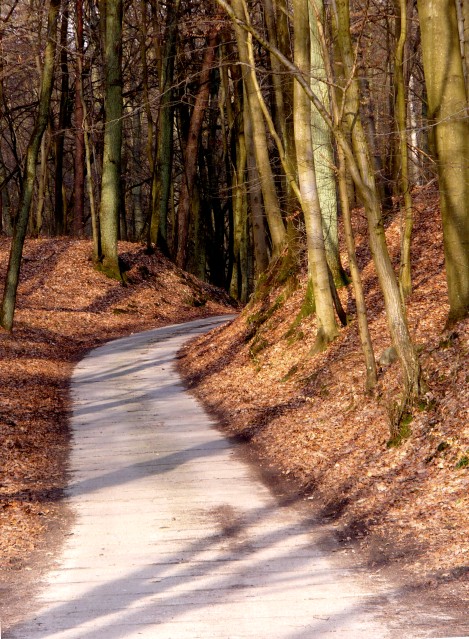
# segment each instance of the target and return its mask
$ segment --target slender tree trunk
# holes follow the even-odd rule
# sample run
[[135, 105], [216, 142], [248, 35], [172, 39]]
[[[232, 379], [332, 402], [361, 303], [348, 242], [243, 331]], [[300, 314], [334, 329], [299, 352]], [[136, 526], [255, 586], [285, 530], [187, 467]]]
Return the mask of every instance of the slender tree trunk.
[[[86, 174], [86, 188], [88, 196], [90, 211], [93, 248], [93, 261], [97, 262], [101, 253], [101, 245], [99, 223], [95, 202], [92, 172], [92, 152], [90, 142], [90, 129], [86, 104], [84, 99], [83, 84], [83, 55], [77, 55], [75, 90], [78, 94], [74, 97], [80, 101], [80, 105], [75, 111], [75, 118], [79, 121], [81, 116], [84, 151], [84, 160], [86, 167], [86, 172], [80, 163], [80, 167], [75, 166], [75, 180], [77, 180], [77, 172], [83, 171], [83, 178]], [[83, 0], [77, 0], [78, 4]]]
[[164, 253], [168, 254], [168, 207], [170, 192], [173, 156], [173, 137], [174, 115], [173, 98], [174, 60], [176, 45], [180, 0], [174, 0], [168, 7], [167, 22], [164, 51], [161, 67], [160, 82], [160, 90], [159, 123], [154, 164], [152, 178], [151, 203], [151, 220], [149, 228], [148, 244], [155, 243]]
[[92, 174], [90, 139], [89, 131], [86, 119], [86, 109], [83, 101], [84, 119], [84, 139], [85, 149], [86, 171], [86, 182], [89, 201], [92, 230], [93, 248], [93, 260], [96, 262], [101, 254], [101, 245], [99, 223], [98, 216], [96, 210], [93, 185]]
[[85, 147], [83, 95], [83, 63], [84, 47], [83, 24], [83, 0], [76, 0], [76, 44], [77, 54], [75, 69], [75, 140], [74, 163], [74, 206], [73, 231], [75, 236], [80, 236], [84, 230], [84, 207], [85, 185]]
[[48, 13], [47, 37], [42, 74], [38, 114], [36, 118], [35, 125], [27, 148], [21, 195], [15, 229], [13, 236], [1, 310], [0, 324], [8, 331], [12, 330], [22, 254], [29, 216], [36, 174], [36, 165], [42, 138], [48, 122], [51, 97], [53, 85], [56, 44], [57, 22], [60, 5], [60, 0], [51, 0]]
[[409, 181], [414, 184], [422, 184], [422, 164], [419, 151], [419, 128], [421, 127], [422, 113], [422, 102], [417, 95], [416, 88], [417, 82], [414, 73], [411, 73], [409, 80], [408, 118], [410, 134], [409, 132], [410, 149], [408, 154], [409, 160]]
[[180, 268], [185, 268], [187, 259], [187, 245], [189, 236], [190, 218], [190, 209], [196, 175], [199, 143], [203, 120], [208, 103], [210, 90], [210, 76], [215, 58], [216, 44], [218, 31], [215, 25], [211, 29], [207, 39], [207, 44], [200, 74], [199, 85], [190, 120], [188, 137], [184, 157], [184, 169], [182, 185], [178, 209], [178, 228], [179, 232], [176, 262]]
[[60, 32], [60, 64], [61, 78], [60, 99], [57, 131], [55, 135], [55, 164], [54, 205], [55, 233], [59, 235], [65, 234], [66, 230], [66, 222], [64, 214], [63, 185], [63, 169], [64, 153], [65, 133], [69, 120], [69, 79], [67, 38], [69, 21], [69, 14], [67, 6], [63, 11]]
[[[296, 154], [294, 140], [294, 136], [293, 91], [293, 78], [288, 74], [281, 75], [281, 82], [283, 94], [283, 105], [285, 116], [285, 134], [282, 132], [285, 136], [284, 143], [286, 157], [292, 166], [296, 166]], [[274, 5], [276, 38], [279, 50], [286, 56], [291, 59], [293, 55], [289, 13], [289, 5], [288, 0], [275, 0]], [[298, 201], [287, 180], [287, 199], [285, 205], [285, 210], [288, 217], [287, 224], [287, 231], [289, 242], [293, 239], [294, 243], [297, 239], [297, 231], [293, 221], [295, 213], [298, 209]]]
[[[12, 233], [11, 203], [8, 186], [8, 177], [6, 174], [6, 169], [3, 158], [2, 152], [0, 147], [0, 181], [1, 185], [0, 192], [1, 219], [0, 224], [0, 230], [8, 235]], [[0, 96], [0, 105], [2, 104]]]
[[[360, 96], [358, 82], [354, 74], [355, 67], [350, 32], [349, 0], [336, 0], [339, 45], [348, 83], [349, 100], [348, 107], [352, 107], [348, 115], [352, 138], [354, 157], [349, 153], [347, 159], [353, 177], [364, 203], [368, 224], [370, 246], [385, 304], [387, 321], [391, 336], [404, 372], [405, 397], [396, 416], [396, 423], [398, 423], [409, 402], [420, 394], [420, 364], [409, 334], [405, 310], [400, 294], [399, 288], [387, 247], [381, 211], [381, 204], [375, 180], [374, 169], [366, 136], [361, 121], [359, 113]], [[345, 152], [347, 147], [343, 146]]]
[[[235, 23], [235, 30], [240, 60], [243, 67], [243, 78], [246, 89], [246, 96], [248, 103], [251, 122], [256, 160], [262, 192], [265, 212], [271, 237], [274, 257], [279, 256], [286, 243], [287, 237], [278, 199], [275, 189], [275, 183], [269, 155], [264, 121], [257, 84], [254, 77], [255, 71], [250, 64], [249, 47], [251, 38], [246, 31]], [[243, 0], [232, 0], [233, 11], [240, 19], [244, 21], [249, 19], [246, 6]]]
[[428, 102], [428, 114], [435, 131], [435, 150], [438, 169], [440, 193], [440, 205], [442, 216], [446, 270], [450, 308], [448, 321], [451, 323], [469, 315], [469, 121], [467, 117], [467, 97], [459, 41], [456, 8], [453, 0], [435, 0], [431, 2], [417, 0], [421, 31], [423, 60]]
[[[308, 254], [308, 267], [309, 277], [313, 287], [318, 327], [315, 350], [321, 350], [337, 337], [338, 331], [334, 313], [334, 304], [330, 285], [324, 238], [320, 203], [316, 180], [315, 163], [311, 133], [312, 103], [299, 84], [294, 82], [295, 141], [301, 197], [306, 229]], [[293, 0], [295, 41], [294, 46], [294, 56], [295, 64], [305, 78], [310, 78], [311, 69], [308, 4], [308, 0]]]
[[123, 4], [122, 0], [107, 0], [105, 8], [105, 122], [100, 217], [101, 244], [100, 267], [108, 276], [120, 280], [122, 276], [119, 265], [117, 245], [119, 234], [121, 195], [122, 122], [123, 105], [122, 100], [122, 32]]
[[[131, 194], [132, 198], [133, 224], [133, 229], [132, 236], [134, 240], [141, 240], [144, 231], [145, 221], [142, 209], [142, 188], [140, 183], [132, 187]], [[136, 104], [132, 106], [133, 113], [131, 117], [132, 119], [132, 163], [135, 168], [139, 167], [141, 160], [142, 126], [141, 113]]]
[[367, 318], [365, 297], [356, 256], [355, 242], [353, 233], [348, 195], [346, 169], [345, 159], [343, 151], [339, 146], [338, 150], [339, 172], [339, 193], [341, 205], [344, 228], [344, 232], [347, 248], [349, 263], [356, 304], [358, 325], [361, 345], [364, 356], [366, 369], [366, 386], [367, 390], [371, 390], [376, 386], [377, 380], [377, 374], [376, 363]]
[[[142, 76], [144, 111], [146, 116], [147, 124], [146, 151], [148, 161], [152, 175], [154, 168], [153, 153], [153, 146], [154, 124], [150, 101], [148, 72], [147, 51], [147, 8], [148, 4], [147, 0], [140, 0], [141, 31], [140, 32], [140, 56], [142, 68]], [[167, 10], [169, 14], [170, 9]], [[155, 19], [155, 26], [157, 26]], [[167, 6], [169, 7], [169, 2]]]
[[230, 294], [235, 299], [239, 299], [242, 287], [243, 275], [246, 275], [241, 267], [241, 246], [247, 223], [245, 176], [246, 162], [247, 157], [244, 130], [239, 128], [236, 143], [236, 168], [233, 174], [233, 183], [232, 187], [233, 197], [233, 267], [230, 285]]
[[33, 237], [39, 237], [43, 226], [46, 195], [46, 190], [48, 175], [48, 169], [47, 162], [50, 150], [50, 137], [46, 131], [41, 140], [39, 169], [37, 179], [38, 183], [37, 196], [37, 202], [35, 214], [33, 209], [33, 213], [31, 217], [31, 233]]
[[[294, 167], [296, 163], [293, 128], [291, 124], [291, 116], [288, 112], [287, 103], [291, 109], [292, 96], [292, 86], [291, 79], [285, 77], [282, 65], [275, 55], [271, 54], [270, 59], [272, 74], [272, 82], [274, 99], [273, 106], [275, 129], [280, 137], [283, 149], [284, 161], [289, 167]], [[271, 0], [263, 0], [264, 12], [269, 38], [275, 47], [279, 48], [279, 41], [282, 37], [282, 21], [278, 15], [278, 3]], [[291, 187], [292, 182], [291, 178], [284, 179], [282, 175], [283, 206], [286, 212], [287, 220], [291, 218], [294, 208], [298, 206], [297, 197]], [[293, 180], [296, 181], [296, 175], [293, 175]]]
[[400, 272], [399, 281], [401, 292], [404, 300], [409, 297], [412, 291], [411, 264], [411, 241], [413, 225], [413, 205], [410, 189], [408, 159], [407, 130], [407, 115], [406, 94], [404, 72], [404, 55], [407, 36], [407, 0], [394, 0], [399, 17], [397, 21], [399, 28], [399, 35], [395, 53], [394, 71], [396, 91], [395, 116], [399, 137], [400, 171], [401, 193], [404, 201], [401, 208], [402, 225], [401, 240]]
[[247, 100], [244, 100], [244, 129], [247, 158], [248, 196], [250, 204], [253, 237], [255, 277], [254, 278], [256, 283], [263, 272], [265, 272], [269, 264], [269, 260], [266, 237], [266, 232], [264, 226], [264, 218], [262, 204], [262, 194], [253, 145], [253, 141], [251, 121], [248, 111]]

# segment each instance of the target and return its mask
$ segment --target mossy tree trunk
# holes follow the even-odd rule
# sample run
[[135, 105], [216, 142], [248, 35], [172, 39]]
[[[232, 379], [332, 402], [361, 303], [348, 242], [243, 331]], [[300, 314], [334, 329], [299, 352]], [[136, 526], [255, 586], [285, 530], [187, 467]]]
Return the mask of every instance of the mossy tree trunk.
[[0, 323], [7, 331], [12, 330], [23, 247], [27, 229], [36, 175], [36, 168], [38, 156], [43, 136], [48, 123], [52, 90], [53, 86], [57, 32], [57, 22], [60, 6], [60, 0], [51, 0], [48, 12], [47, 37], [41, 81], [39, 105], [34, 128], [26, 152], [26, 159], [22, 182], [19, 206], [13, 235], [2, 303]]
[[[347, 279], [340, 261], [338, 231], [337, 181], [334, 168], [335, 162], [331, 131], [316, 108], [312, 105], [311, 114], [312, 134], [317, 183], [320, 203], [327, 260], [336, 286], [347, 284]], [[323, 49], [320, 31], [324, 18], [324, 0], [313, 0], [314, 6], [310, 1], [309, 6], [311, 53], [311, 81], [313, 89], [326, 108], [329, 109], [329, 87], [327, 81]]]
[[468, 315], [469, 311], [469, 123], [467, 115], [467, 101], [458, 31], [457, 16], [454, 0], [417, 0], [421, 31], [423, 61], [428, 101], [428, 115], [434, 127], [435, 152], [437, 161], [440, 193], [440, 203], [443, 226], [445, 260], [450, 308], [448, 321], [451, 323]]
[[122, 32], [123, 4], [122, 0], [108, 0], [105, 4], [105, 15], [101, 18], [105, 20], [104, 47], [105, 73], [105, 122], [100, 211], [100, 217], [101, 253], [99, 257], [100, 267], [107, 276], [117, 279], [122, 279], [118, 257], [118, 246], [121, 199], [121, 194], [122, 116], [123, 111], [122, 92]]
[[[299, 83], [294, 82], [295, 141], [299, 181], [307, 238], [309, 276], [313, 287], [318, 327], [317, 332], [316, 349], [320, 350], [337, 337], [338, 331], [334, 311], [334, 304], [330, 285], [323, 230], [320, 202], [316, 179], [315, 162], [311, 132], [312, 105], [310, 100]], [[308, 0], [294, 0], [294, 58], [296, 66], [305, 78], [310, 78], [311, 69]]]

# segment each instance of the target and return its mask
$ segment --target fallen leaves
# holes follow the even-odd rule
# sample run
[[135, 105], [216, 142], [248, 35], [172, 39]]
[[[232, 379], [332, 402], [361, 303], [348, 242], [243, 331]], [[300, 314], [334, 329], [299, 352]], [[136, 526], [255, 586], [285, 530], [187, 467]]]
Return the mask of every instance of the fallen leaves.
[[[222, 420], [228, 432], [251, 444], [263, 466], [295, 480], [300, 494], [305, 494], [315, 512], [338, 524], [338, 529], [346, 531], [370, 554], [370, 562], [404, 565], [413, 577], [439, 581], [442, 568], [458, 580], [460, 597], [469, 598], [468, 572], [462, 569], [469, 559], [469, 468], [457, 463], [469, 454], [469, 321], [461, 321], [449, 334], [444, 329], [448, 310], [440, 225], [435, 196], [418, 199], [415, 223], [413, 276], [414, 292], [408, 304], [409, 324], [420, 354], [428, 391], [425, 401], [413, 414], [410, 437], [397, 448], [389, 448], [388, 408], [400, 393], [401, 377], [398, 362], [381, 369], [377, 398], [371, 398], [364, 393], [365, 376], [356, 323], [352, 321], [325, 353], [310, 357], [315, 335], [315, 319], [307, 318], [294, 331], [291, 326], [304, 298], [306, 282], [281, 306], [277, 302], [282, 291], [271, 291], [268, 302], [252, 303], [233, 325], [196, 340], [186, 351], [180, 366], [198, 397]], [[381, 297], [372, 264], [365, 248], [365, 228], [357, 228], [359, 253], [369, 311], [370, 329], [377, 358], [390, 344]], [[262, 347], [253, 355], [252, 340], [261, 341], [251, 330], [252, 318], [268, 315], [269, 304], [277, 306], [276, 312], [261, 325]], [[387, 236], [398, 256], [399, 226], [396, 220], [387, 228]], [[340, 290], [343, 307], [354, 309], [349, 289]], [[372, 556], [379, 548], [379, 561]], [[391, 538], [392, 543], [377, 543]]]

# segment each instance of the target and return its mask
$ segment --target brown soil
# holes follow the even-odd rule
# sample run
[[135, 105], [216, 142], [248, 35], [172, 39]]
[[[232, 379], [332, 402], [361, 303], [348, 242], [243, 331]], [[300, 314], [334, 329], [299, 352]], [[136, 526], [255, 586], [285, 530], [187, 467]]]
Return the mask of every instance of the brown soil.
[[[128, 286], [125, 287], [97, 272], [90, 261], [91, 245], [88, 241], [54, 240], [30, 240], [26, 243], [14, 330], [10, 335], [2, 330], [0, 335], [0, 618], [4, 630], [15, 620], [22, 602], [31, 600], [31, 588], [42, 568], [50, 565], [57, 547], [67, 530], [70, 518], [61, 501], [62, 491], [65, 485], [69, 441], [68, 416], [70, 408], [68, 383], [74, 366], [89, 350], [106, 341], [134, 332], [209, 315], [232, 312], [226, 295], [182, 272], [159, 255], [145, 256], [141, 246], [124, 243], [120, 244], [120, 253], [127, 267]], [[0, 242], [0, 281], [4, 279], [10, 242], [2, 238]]]
[[[368, 569], [398, 580], [409, 604], [413, 597], [447, 612], [451, 621], [444, 621], [444, 635], [469, 634], [467, 611], [469, 603], [469, 321], [462, 321], [450, 330], [444, 328], [448, 311], [441, 234], [436, 194], [418, 194], [414, 237], [413, 292], [408, 309], [410, 329], [418, 348], [428, 390], [415, 410], [400, 442], [390, 442], [389, 419], [401, 390], [401, 375], [398, 363], [380, 366], [378, 391], [371, 397], [364, 392], [365, 375], [356, 322], [352, 321], [325, 353], [310, 355], [315, 338], [315, 321], [312, 316], [292, 327], [305, 295], [305, 281], [300, 275], [298, 286], [280, 287], [267, 293], [262, 300], [253, 302], [232, 325], [200, 338], [185, 349], [179, 365], [191, 389], [220, 420], [228, 434], [246, 443], [268, 479], [302, 497], [317, 517], [332, 524], [345, 551], [359, 553]], [[382, 300], [366, 245], [365, 222], [359, 211], [355, 211], [358, 248], [368, 303], [370, 327], [377, 358], [390, 344]], [[398, 257], [399, 237], [398, 222], [390, 220], [386, 234], [394, 256]], [[343, 305], [353, 319], [355, 306], [348, 287], [340, 292]]]

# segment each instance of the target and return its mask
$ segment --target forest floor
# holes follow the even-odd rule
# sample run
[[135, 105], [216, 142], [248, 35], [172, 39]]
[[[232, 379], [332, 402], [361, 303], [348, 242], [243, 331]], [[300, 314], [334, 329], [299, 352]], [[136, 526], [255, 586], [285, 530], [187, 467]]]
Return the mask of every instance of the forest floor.
[[[416, 409], [400, 446], [390, 446], [388, 415], [400, 392], [400, 372], [397, 362], [380, 366], [378, 391], [372, 396], [364, 393], [365, 376], [350, 288], [341, 289], [342, 302], [352, 320], [325, 354], [310, 355], [315, 336], [315, 320], [311, 316], [292, 326], [305, 296], [305, 281], [300, 271], [285, 285], [269, 291], [258, 301], [252, 301], [233, 324], [195, 342], [181, 354], [180, 367], [194, 393], [221, 422], [226, 433], [246, 443], [252, 458], [280, 494], [300, 496], [316, 515], [334, 525], [344, 557], [359, 552], [373, 573], [396, 575], [407, 584], [408, 597], [434, 596], [441, 604], [464, 614], [469, 604], [469, 321], [445, 329], [447, 306], [441, 234], [436, 194], [423, 192], [417, 197], [413, 255], [414, 292], [409, 303], [409, 324], [419, 352], [428, 392]], [[119, 251], [128, 268], [129, 286], [124, 287], [92, 269], [90, 242], [64, 239], [45, 239], [26, 242], [14, 332], [0, 332], [0, 619], [30, 593], [31, 583], [54, 549], [53, 542], [66, 534], [68, 524], [61, 506], [70, 443], [68, 423], [70, 404], [68, 384], [73, 367], [89, 350], [108, 340], [138, 331], [209, 315], [234, 312], [225, 295], [185, 274], [158, 255], [145, 256], [141, 246], [122, 243]], [[390, 344], [382, 302], [366, 243], [366, 221], [355, 211], [358, 252], [368, 301], [370, 327], [377, 358]], [[386, 234], [396, 261], [399, 247], [399, 224], [390, 217]], [[4, 279], [10, 242], [4, 238], [0, 242], [0, 282]]]
[[[269, 290], [257, 301], [252, 301], [234, 323], [187, 346], [179, 366], [193, 392], [222, 423], [226, 433], [246, 443], [267, 477], [275, 482], [282, 493], [290, 491], [311, 505], [311, 511], [334, 526], [344, 554], [359, 553], [371, 571], [396, 578], [405, 586], [409, 597], [431, 596], [431, 600], [459, 612], [468, 624], [464, 634], [469, 635], [469, 377], [469, 321], [462, 321], [449, 329], [445, 326], [448, 308], [437, 194], [424, 191], [417, 193], [413, 247], [413, 293], [408, 306], [409, 325], [419, 353], [427, 391], [403, 431], [400, 441], [390, 441], [389, 417], [400, 395], [401, 375], [398, 363], [382, 363], [379, 369], [379, 385], [373, 396], [365, 393], [365, 375], [351, 290], [344, 287], [340, 292], [342, 303], [352, 320], [326, 352], [312, 356], [316, 327], [313, 316], [294, 323], [305, 296], [306, 283], [300, 272], [285, 285]], [[355, 211], [358, 254], [365, 286], [371, 333], [377, 359], [391, 345], [381, 296], [366, 242], [366, 221], [359, 211]], [[390, 217], [387, 226], [387, 239], [398, 267], [399, 243], [399, 223]]]
[[[31, 587], [54, 554], [68, 528], [67, 512], [63, 509], [61, 499], [67, 479], [67, 461], [70, 443], [68, 417], [70, 408], [69, 381], [74, 366], [89, 350], [107, 341], [139, 331], [207, 316], [233, 312], [226, 294], [186, 274], [159, 255], [146, 256], [141, 245], [120, 243], [120, 254], [127, 268], [128, 287], [109, 279], [94, 269], [90, 258], [92, 247], [90, 242], [64, 239], [42, 239], [26, 241], [13, 333], [0, 331], [0, 625], [3, 619], [3, 629], [13, 621], [22, 604], [31, 601]], [[10, 244], [9, 240], [0, 239], [0, 282], [4, 280]]]

